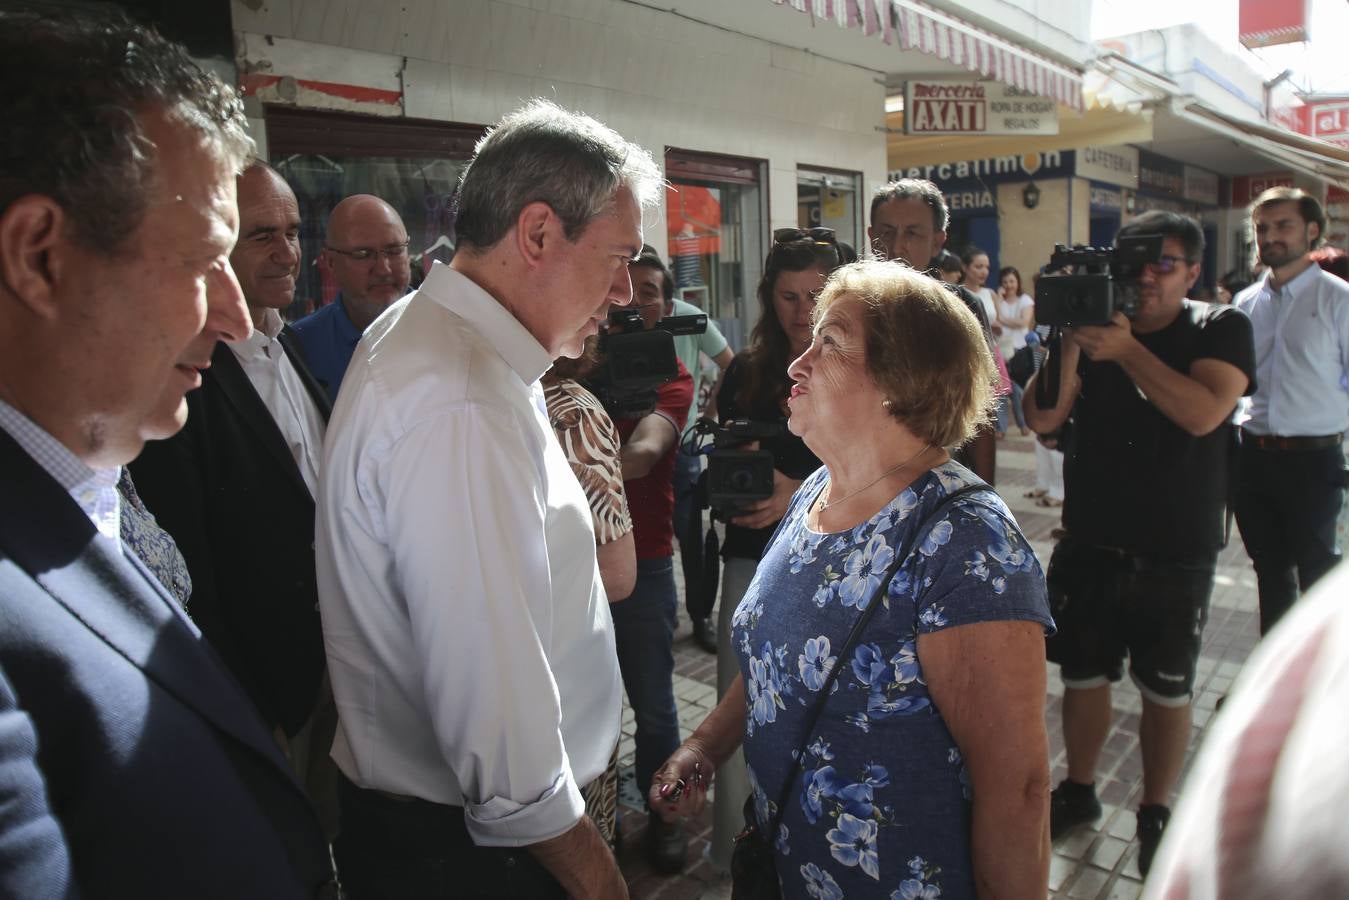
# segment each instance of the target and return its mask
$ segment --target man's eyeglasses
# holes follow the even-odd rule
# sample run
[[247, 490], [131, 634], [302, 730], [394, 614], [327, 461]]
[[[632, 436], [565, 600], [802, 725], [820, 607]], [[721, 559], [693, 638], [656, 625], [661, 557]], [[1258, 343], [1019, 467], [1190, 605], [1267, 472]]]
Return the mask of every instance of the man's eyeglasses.
[[357, 262], [369, 262], [381, 257], [391, 262], [405, 258], [408, 254], [409, 242], [405, 242], [400, 244], [392, 245], [380, 249], [372, 248], [359, 248], [352, 250], [345, 250], [325, 245], [325, 249], [339, 254]]
[[1159, 274], [1170, 274], [1177, 268], [1194, 264], [1194, 261], [1187, 258], [1168, 255], [1162, 255], [1157, 260], [1148, 262], [1146, 265]]

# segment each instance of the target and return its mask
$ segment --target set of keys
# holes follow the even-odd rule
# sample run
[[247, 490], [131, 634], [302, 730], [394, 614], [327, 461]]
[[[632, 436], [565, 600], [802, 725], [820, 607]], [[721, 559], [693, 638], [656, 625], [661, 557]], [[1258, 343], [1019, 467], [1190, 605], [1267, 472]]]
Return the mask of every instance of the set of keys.
[[700, 788], [705, 787], [705, 778], [701, 768], [701, 762], [695, 762], [694, 772], [689, 782], [682, 778], [677, 779], [672, 789], [666, 799], [671, 802], [678, 802], [689, 787]]

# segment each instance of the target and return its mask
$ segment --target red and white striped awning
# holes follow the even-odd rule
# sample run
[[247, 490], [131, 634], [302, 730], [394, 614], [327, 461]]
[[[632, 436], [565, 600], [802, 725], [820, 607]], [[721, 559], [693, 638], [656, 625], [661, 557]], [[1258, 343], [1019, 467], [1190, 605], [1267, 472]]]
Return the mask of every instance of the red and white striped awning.
[[918, 50], [991, 79], [1056, 100], [1074, 109], [1082, 109], [1082, 73], [1018, 45], [1013, 42], [917, 0], [771, 0], [775, 5], [786, 5], [817, 18], [831, 20], [845, 28], [861, 28], [867, 36], [879, 34], [886, 44], [896, 43], [901, 50]]

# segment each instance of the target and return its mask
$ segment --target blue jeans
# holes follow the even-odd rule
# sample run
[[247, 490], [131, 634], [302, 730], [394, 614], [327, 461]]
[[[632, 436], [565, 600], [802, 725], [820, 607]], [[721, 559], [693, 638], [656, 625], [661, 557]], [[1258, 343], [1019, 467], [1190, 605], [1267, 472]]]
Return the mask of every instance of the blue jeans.
[[1004, 396], [999, 402], [997, 413], [997, 430], [1001, 432], [1007, 432], [1009, 423], [1008, 406], [1010, 406], [1016, 423], [1020, 428], [1025, 428], [1026, 424], [1022, 407], [1022, 398], [1024, 394], [1024, 388], [1012, 381], [1012, 393]]
[[672, 643], [676, 621], [676, 588], [671, 557], [638, 560], [636, 586], [629, 597], [611, 605], [617, 652], [623, 683], [635, 717], [636, 785], [645, 797], [654, 774], [681, 742], [673, 689], [674, 661]]

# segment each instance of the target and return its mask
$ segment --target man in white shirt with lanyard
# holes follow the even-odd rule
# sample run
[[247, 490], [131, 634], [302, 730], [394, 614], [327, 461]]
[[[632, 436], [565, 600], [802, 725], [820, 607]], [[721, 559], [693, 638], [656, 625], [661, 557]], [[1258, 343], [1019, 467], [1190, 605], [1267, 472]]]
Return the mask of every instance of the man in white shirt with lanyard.
[[1345, 380], [1349, 370], [1349, 285], [1318, 267], [1309, 254], [1321, 241], [1327, 221], [1319, 201], [1297, 188], [1274, 187], [1261, 194], [1252, 206], [1252, 228], [1262, 262], [1270, 268], [1264, 278], [1240, 293], [1233, 302], [1252, 319], [1255, 340], [1257, 389], [1242, 425], [1240, 472], [1234, 505], [1237, 522], [1258, 577], [1261, 634], [1266, 634], [1295, 601], [1340, 560], [1335, 526], [1344, 498], [1342, 435], [1349, 423], [1349, 401]]
[[450, 266], [437, 265], [417, 292], [397, 302], [366, 331], [347, 371], [327, 435], [318, 504], [317, 564], [326, 646], [340, 721], [332, 755], [339, 766], [342, 831], [335, 849], [350, 897], [421, 896], [626, 898], [626, 887], [612, 855], [584, 811], [580, 788], [604, 773], [619, 732], [620, 691], [611, 620], [599, 573], [589, 507], [549, 424], [539, 379], [557, 356], [577, 356], [614, 305], [632, 302], [627, 264], [642, 250], [641, 209], [657, 199], [662, 178], [648, 153], [594, 120], [538, 100], [505, 117], [481, 143], [459, 186], [457, 253]]

